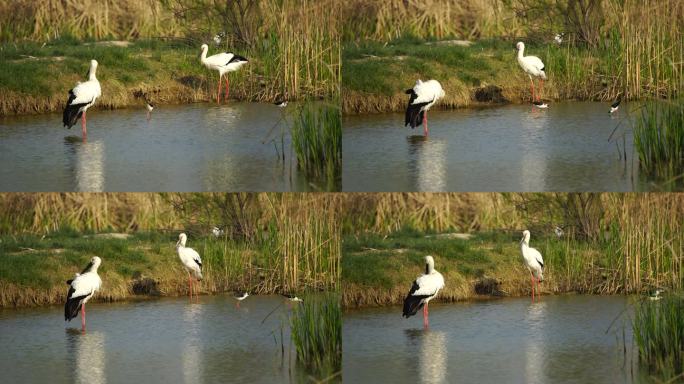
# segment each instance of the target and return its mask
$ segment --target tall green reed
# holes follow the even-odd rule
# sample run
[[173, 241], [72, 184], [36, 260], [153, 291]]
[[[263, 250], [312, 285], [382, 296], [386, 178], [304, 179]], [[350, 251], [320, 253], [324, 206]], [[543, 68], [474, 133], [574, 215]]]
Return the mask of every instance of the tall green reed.
[[342, 346], [342, 318], [339, 293], [332, 292], [322, 294], [308, 295], [304, 297], [304, 301], [295, 308], [290, 319], [291, 335], [296, 351], [298, 360], [315, 375], [321, 377], [328, 377], [341, 370]]

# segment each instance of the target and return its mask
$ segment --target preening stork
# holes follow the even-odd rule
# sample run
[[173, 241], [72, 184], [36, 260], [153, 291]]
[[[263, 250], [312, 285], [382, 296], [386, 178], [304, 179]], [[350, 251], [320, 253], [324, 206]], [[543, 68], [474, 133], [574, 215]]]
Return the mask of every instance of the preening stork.
[[414, 281], [410, 290], [404, 301], [402, 316], [407, 318], [416, 314], [422, 306], [423, 310], [424, 328], [429, 327], [428, 310], [428, 302], [433, 299], [444, 286], [444, 279], [442, 275], [434, 269], [434, 260], [432, 256], [425, 256], [425, 273], [419, 277]]
[[97, 60], [91, 60], [90, 68], [88, 74], [88, 81], [81, 83], [80, 81], [74, 88], [69, 91], [69, 96], [63, 114], [63, 124], [70, 129], [80, 117], [82, 125], [82, 138], [87, 139], [86, 116], [87, 109], [93, 105], [97, 98], [101, 96], [101, 86], [96, 76], [96, 72], [98, 64]]
[[405, 115], [405, 126], [416, 127], [422, 123], [424, 128], [424, 135], [428, 137], [427, 112], [437, 101], [445, 96], [445, 93], [438, 81], [434, 80], [423, 82], [419, 79], [413, 88], [405, 91], [406, 94], [410, 95]]
[[79, 309], [81, 312], [81, 323], [83, 332], [86, 328], [85, 307], [86, 302], [89, 301], [100, 287], [102, 282], [97, 272], [102, 260], [96, 256], [91, 258], [90, 262], [80, 274], [76, 274], [74, 278], [66, 282], [69, 286], [64, 311], [65, 321], [70, 321], [78, 315]]
[[[217, 94], [217, 103], [220, 103], [220, 98], [221, 78], [229, 72], [237, 71], [240, 67], [248, 62], [248, 61], [245, 57], [228, 52], [220, 53], [207, 57], [208, 45], [204, 43], [201, 47], [201, 63], [205, 65], [209, 69], [218, 71], [219, 75]], [[229, 81], [227, 75], [225, 79], [226, 83], [226, 95], [223, 100], [229, 97]]]
[[179, 239], [176, 245], [178, 255], [188, 273], [189, 296], [192, 298], [193, 285], [192, 278], [196, 279], [197, 281], [201, 281], [203, 277], [201, 272], [202, 262], [199, 254], [194, 249], [186, 247], [187, 235], [184, 233], [179, 234]]
[[545, 71], [545, 66], [541, 60], [535, 56], [523, 56], [525, 47], [524, 42], [519, 42], [515, 45], [518, 51], [517, 56], [517, 61], [522, 68], [529, 76], [531, 84], [532, 97], [534, 105], [544, 108], [547, 104], [542, 103], [540, 94], [535, 97], [535, 91], [533, 77], [540, 79], [540, 93], [543, 92], [543, 81], [547, 79]]
[[523, 255], [524, 262], [530, 273], [532, 293], [532, 301], [534, 301], [535, 291], [535, 287], [538, 291], [538, 284], [543, 281], [543, 274], [544, 264], [542, 256], [540, 252], [534, 248], [529, 247], [530, 234], [530, 230], [523, 231], [523, 236], [520, 242], [522, 257]]

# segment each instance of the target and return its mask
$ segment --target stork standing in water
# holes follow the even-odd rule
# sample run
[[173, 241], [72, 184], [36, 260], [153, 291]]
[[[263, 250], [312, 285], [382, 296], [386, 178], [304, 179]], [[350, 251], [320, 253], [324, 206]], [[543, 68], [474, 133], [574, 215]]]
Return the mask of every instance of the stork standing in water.
[[532, 293], [532, 301], [534, 301], [535, 291], [535, 286], [538, 291], [538, 284], [543, 281], [543, 274], [544, 262], [541, 253], [534, 248], [529, 247], [530, 234], [529, 230], [523, 231], [523, 236], [520, 242], [521, 252], [526, 266], [530, 273]]
[[413, 88], [405, 91], [405, 93], [410, 95], [408, 104], [405, 115], [405, 126], [410, 126], [412, 129], [418, 126], [422, 121], [425, 137], [429, 134], [427, 123], [427, 112], [437, 101], [445, 96], [445, 93], [438, 81], [434, 80], [423, 82], [419, 79]]
[[540, 93], [543, 92], [543, 81], [547, 79], [545, 72], [545, 66], [541, 60], [535, 56], [523, 56], [525, 47], [524, 42], [519, 42], [515, 45], [518, 51], [517, 56], [517, 61], [522, 68], [528, 75], [530, 79], [533, 104], [541, 108], [545, 108], [548, 106], [542, 102], [540, 94], [535, 97], [535, 92], [534, 83], [532, 78], [535, 77], [540, 79]]
[[86, 110], [93, 105], [97, 98], [101, 96], [101, 86], [96, 76], [96, 72], [98, 64], [97, 60], [92, 60], [88, 74], [88, 81], [81, 83], [79, 82], [74, 88], [69, 91], [69, 96], [63, 114], [63, 124], [70, 129], [80, 117], [82, 125], [82, 136], [84, 140], [87, 138], [86, 117]]
[[[204, 43], [201, 47], [201, 63], [205, 65], [209, 69], [218, 71], [219, 75], [217, 94], [217, 103], [220, 103], [221, 83], [221, 78], [227, 73], [237, 71], [240, 67], [248, 62], [247, 58], [231, 53], [220, 53], [207, 57], [208, 46]], [[227, 75], [225, 79], [226, 85], [226, 95], [224, 96], [224, 100], [229, 97], [229, 81]]]
[[184, 233], [180, 233], [178, 241], [176, 245], [178, 255], [188, 273], [189, 296], [192, 298], [193, 285], [192, 278], [197, 279], [197, 281], [201, 281], [203, 277], [201, 272], [202, 264], [200, 256], [193, 248], [185, 247], [187, 239], [187, 235]]
[[64, 310], [65, 321], [70, 321], [78, 315], [79, 309], [81, 312], [81, 320], [82, 330], [86, 331], [85, 305], [94, 295], [96, 291], [100, 288], [102, 282], [97, 272], [102, 260], [95, 256], [81, 273], [76, 275], [73, 279], [67, 281], [69, 288], [67, 295], [67, 299]]
[[444, 279], [442, 275], [434, 269], [434, 260], [432, 256], [425, 256], [425, 273], [419, 277], [414, 281], [410, 290], [404, 301], [403, 312], [402, 316], [407, 318], [416, 314], [422, 306], [423, 310], [424, 328], [429, 328], [428, 309], [428, 302], [435, 297], [444, 286]]

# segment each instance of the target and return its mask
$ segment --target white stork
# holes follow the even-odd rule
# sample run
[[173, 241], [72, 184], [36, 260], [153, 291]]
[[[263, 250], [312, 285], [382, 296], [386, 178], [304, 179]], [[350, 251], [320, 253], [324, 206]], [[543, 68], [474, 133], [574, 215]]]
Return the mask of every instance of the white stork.
[[405, 116], [405, 126], [410, 125], [411, 128], [415, 128], [422, 122], [424, 129], [424, 135], [428, 137], [427, 112], [437, 101], [445, 96], [445, 93], [438, 81], [434, 80], [423, 82], [419, 79], [413, 88], [405, 91], [410, 96]]
[[98, 64], [97, 60], [91, 60], [91, 63], [88, 75], [88, 81], [82, 83], [80, 82], [72, 89], [69, 92], [69, 96], [63, 114], [63, 124], [70, 129], [80, 117], [82, 124], [82, 135], [85, 140], [87, 138], [86, 117], [86, 110], [93, 105], [97, 98], [101, 96], [101, 89], [100, 84], [96, 76], [96, 72]]
[[178, 241], [176, 245], [178, 255], [188, 273], [189, 296], [192, 298], [193, 285], [192, 278], [194, 278], [201, 282], [203, 277], [201, 272], [202, 264], [200, 256], [193, 248], [185, 247], [187, 239], [187, 235], [184, 233], [180, 233]]
[[[220, 96], [221, 78], [227, 73], [237, 71], [240, 67], [248, 62], [248, 61], [245, 57], [231, 53], [220, 53], [207, 57], [208, 45], [204, 43], [201, 47], [201, 63], [205, 65], [209, 69], [219, 71], [219, 76], [217, 94], [217, 103], [220, 103]], [[226, 75], [226, 95], [224, 101], [229, 95], [229, 81]]]
[[434, 260], [432, 256], [425, 256], [425, 273], [419, 277], [414, 281], [410, 290], [404, 301], [402, 316], [407, 318], [416, 314], [419, 309], [423, 307], [424, 326], [426, 329], [429, 325], [428, 314], [428, 302], [435, 297], [444, 286], [444, 279], [442, 275], [434, 269]]
[[522, 68], [529, 76], [531, 83], [531, 88], [533, 104], [541, 108], [545, 108], [547, 104], [541, 103], [541, 96], [535, 97], [535, 91], [532, 77], [540, 78], [540, 93], [543, 92], [543, 81], [547, 79], [545, 72], [545, 66], [541, 60], [535, 56], [523, 56], [525, 46], [523, 42], [519, 42], [515, 45], [518, 51], [517, 56], [517, 61]]
[[97, 272], [98, 268], [101, 263], [101, 259], [95, 256], [81, 273], [75, 275], [74, 279], [68, 280], [67, 283], [70, 286], [67, 294], [67, 298], [64, 309], [65, 321], [69, 321], [77, 316], [79, 311], [81, 311], [81, 320], [82, 330], [86, 331], [85, 306], [86, 302], [89, 301], [100, 287], [102, 282]]
[[543, 272], [544, 264], [542, 256], [540, 252], [534, 248], [529, 247], [530, 234], [529, 230], [523, 231], [523, 236], [520, 242], [521, 252], [526, 266], [530, 273], [532, 292], [532, 299], [534, 302], [535, 286], [538, 288], [538, 284], [543, 281]]

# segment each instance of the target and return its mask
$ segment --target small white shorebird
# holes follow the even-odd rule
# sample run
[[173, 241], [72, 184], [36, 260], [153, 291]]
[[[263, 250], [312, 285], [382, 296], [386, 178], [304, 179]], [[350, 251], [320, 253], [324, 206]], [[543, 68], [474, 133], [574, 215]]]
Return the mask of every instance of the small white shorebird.
[[543, 81], [547, 79], [545, 72], [545, 66], [541, 60], [535, 56], [523, 56], [525, 47], [524, 42], [519, 42], [516, 44], [517, 54], [517, 61], [522, 68], [528, 75], [530, 79], [533, 104], [540, 108], [544, 108], [549, 107], [541, 101], [541, 96], [539, 95], [535, 96], [535, 91], [533, 77], [540, 79], [540, 93], [543, 92]]
[[621, 103], [621, 96], [618, 96], [617, 100], [611, 104], [611, 107], [609, 113], [612, 114], [618, 111], [620, 103]]
[[86, 331], [85, 306], [86, 302], [89, 301], [100, 287], [102, 283], [97, 271], [101, 263], [101, 258], [95, 256], [81, 273], [75, 275], [74, 279], [68, 280], [67, 283], [70, 286], [67, 294], [67, 298], [64, 309], [65, 321], [69, 321], [77, 316], [79, 311], [81, 311], [81, 318], [82, 330]]
[[240, 308], [240, 302], [244, 300], [248, 297], [250, 296], [248, 292], [244, 291], [246, 292], [236, 292], [233, 297], [236, 301], [236, 307], [239, 308]]
[[82, 135], [83, 139], [87, 139], [86, 114], [87, 109], [93, 105], [97, 98], [101, 96], [101, 86], [96, 76], [96, 72], [98, 64], [97, 60], [91, 60], [90, 67], [88, 74], [88, 81], [84, 82], [79, 82], [74, 88], [69, 91], [69, 96], [63, 114], [63, 124], [70, 129], [80, 117], [82, 125]]
[[406, 90], [405, 93], [410, 95], [405, 115], [405, 126], [409, 126], [413, 129], [422, 123], [424, 130], [424, 135], [428, 136], [429, 132], [427, 124], [427, 112], [437, 101], [446, 95], [440, 84], [437, 80], [429, 80], [423, 83], [419, 78], [413, 88]]
[[280, 295], [284, 296], [288, 301], [295, 302], [303, 302], [303, 299], [298, 298], [295, 294], [288, 293], [284, 293]]
[[154, 104], [151, 102], [147, 100], [146, 99], [146, 104], [147, 116], [147, 120], [149, 121], [151, 117], [151, 113], [154, 109]]
[[410, 290], [404, 301], [402, 316], [407, 318], [416, 314], [422, 306], [423, 310], [424, 328], [429, 328], [428, 309], [428, 302], [433, 299], [444, 286], [444, 279], [442, 275], [434, 269], [434, 260], [432, 256], [425, 256], [425, 273], [419, 277], [414, 281]]
[[194, 249], [186, 247], [187, 235], [184, 233], [179, 234], [179, 239], [176, 245], [178, 255], [188, 273], [189, 296], [192, 298], [193, 287], [192, 278], [194, 278], [198, 281], [201, 281], [203, 277], [201, 272], [202, 262], [199, 254]]
[[[208, 45], [204, 43], [201, 47], [201, 55], [200, 59], [202, 64], [203, 64], [209, 69], [218, 71], [219, 75], [217, 94], [217, 103], [220, 103], [220, 98], [221, 78], [227, 73], [237, 71], [240, 67], [248, 62], [248, 61], [245, 57], [231, 53], [223, 52], [225, 53], [220, 53], [207, 57]], [[225, 79], [226, 83], [226, 96], [224, 96], [224, 100], [229, 97], [229, 81], [227, 75]]]
[[212, 229], [212, 235], [216, 238], [218, 238], [224, 235], [224, 231], [218, 227], [216, 226], [215, 225]]
[[525, 264], [530, 273], [532, 293], [532, 301], [534, 301], [535, 291], [535, 285], [538, 290], [538, 284], [543, 281], [543, 272], [544, 264], [542, 256], [540, 252], [534, 248], [529, 247], [530, 234], [530, 230], [524, 230], [522, 239], [520, 240], [521, 251]]

